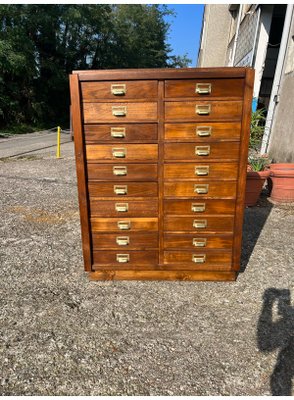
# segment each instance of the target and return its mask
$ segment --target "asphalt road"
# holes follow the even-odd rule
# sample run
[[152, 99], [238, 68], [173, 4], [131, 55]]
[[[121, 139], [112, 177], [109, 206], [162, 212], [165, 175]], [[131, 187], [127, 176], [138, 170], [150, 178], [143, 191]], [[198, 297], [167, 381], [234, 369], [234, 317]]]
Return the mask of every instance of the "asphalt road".
[[[8, 157], [12, 157], [19, 156], [30, 153], [34, 153], [37, 151], [43, 153], [45, 149], [55, 148], [56, 150], [57, 133], [48, 131], [44, 133], [34, 133], [22, 135], [16, 135], [8, 138], [0, 139], [0, 159]], [[71, 141], [70, 135], [66, 133], [61, 133], [61, 143], [63, 144]]]

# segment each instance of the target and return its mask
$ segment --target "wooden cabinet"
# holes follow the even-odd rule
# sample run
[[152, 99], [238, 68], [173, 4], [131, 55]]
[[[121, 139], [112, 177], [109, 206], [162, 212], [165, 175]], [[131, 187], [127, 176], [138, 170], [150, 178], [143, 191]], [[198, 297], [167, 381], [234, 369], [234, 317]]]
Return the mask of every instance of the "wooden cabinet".
[[254, 71], [246, 68], [166, 69], [74, 71], [70, 78], [70, 84], [83, 250], [85, 268], [91, 279], [198, 280], [235, 280], [240, 266], [240, 260], [247, 159]]

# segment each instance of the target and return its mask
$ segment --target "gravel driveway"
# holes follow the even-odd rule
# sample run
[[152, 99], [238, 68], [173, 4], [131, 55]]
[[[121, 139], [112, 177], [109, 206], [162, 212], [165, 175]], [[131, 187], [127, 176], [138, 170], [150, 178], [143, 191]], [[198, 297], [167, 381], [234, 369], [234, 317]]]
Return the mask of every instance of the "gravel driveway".
[[247, 209], [244, 232], [242, 272], [236, 282], [225, 283], [205, 282], [89, 282], [83, 270], [75, 169], [72, 142], [63, 148], [63, 160], [54, 160], [54, 152], [31, 153], [27, 157], [0, 162], [1, 273], [0, 322], [0, 392], [4, 395], [251, 395], [294, 394], [291, 383], [294, 361], [294, 345], [293, 268], [294, 242], [293, 238], [294, 212], [292, 207], [272, 207], [265, 198], [259, 207]]

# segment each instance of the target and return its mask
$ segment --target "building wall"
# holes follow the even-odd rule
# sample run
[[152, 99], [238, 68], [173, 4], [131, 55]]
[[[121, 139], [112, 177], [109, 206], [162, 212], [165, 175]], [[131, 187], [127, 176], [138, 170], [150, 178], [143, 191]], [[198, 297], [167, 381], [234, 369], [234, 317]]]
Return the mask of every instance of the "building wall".
[[221, 67], [226, 65], [226, 55], [231, 25], [233, 19], [228, 8], [228, 4], [210, 4], [205, 6], [202, 30], [202, 37], [198, 60], [198, 67]]
[[292, 15], [292, 21], [290, 33], [288, 39], [287, 51], [283, 70], [280, 90], [279, 92], [280, 96], [279, 101], [276, 107], [271, 134], [269, 149], [269, 155], [277, 162], [290, 162], [294, 163], [294, 85], [294, 15]]

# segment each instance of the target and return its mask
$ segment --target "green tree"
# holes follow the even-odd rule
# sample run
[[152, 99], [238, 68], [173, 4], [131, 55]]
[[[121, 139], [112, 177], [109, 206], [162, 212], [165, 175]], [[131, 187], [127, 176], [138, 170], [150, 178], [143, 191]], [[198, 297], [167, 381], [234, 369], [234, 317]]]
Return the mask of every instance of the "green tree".
[[186, 66], [189, 61], [186, 57], [170, 56], [171, 50], [166, 40], [169, 27], [164, 18], [170, 12], [165, 6], [153, 5], [67, 5], [63, 4], [41, 5], [28, 4], [16, 5], [0, 5], [0, 127], [24, 123], [34, 125], [51, 125], [68, 121], [69, 94], [68, 85], [68, 76], [74, 69], [137, 68], [152, 68]]

